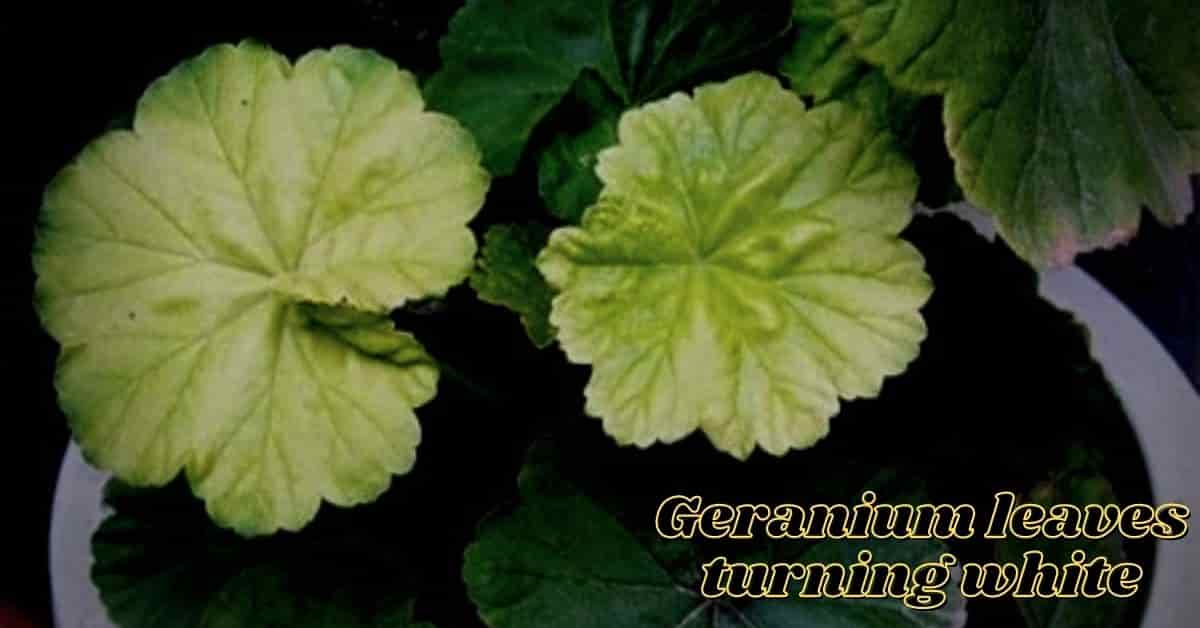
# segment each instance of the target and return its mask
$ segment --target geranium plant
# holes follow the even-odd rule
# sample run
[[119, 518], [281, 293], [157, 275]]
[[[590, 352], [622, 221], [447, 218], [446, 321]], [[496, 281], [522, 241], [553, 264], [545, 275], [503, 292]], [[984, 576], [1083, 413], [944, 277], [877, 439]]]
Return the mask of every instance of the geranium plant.
[[[1177, 3], [960, 3], [931, 0], [806, 0], [741, 3], [718, 0], [471, 0], [443, 28], [438, 69], [420, 78], [380, 53], [343, 45], [290, 59], [259, 42], [217, 43], [148, 86], [127, 127], [95, 138], [47, 187], [34, 253], [38, 315], [61, 348], [56, 379], [60, 405], [87, 461], [113, 475], [106, 499], [114, 512], [94, 536], [94, 582], [120, 628], [284, 626], [698, 627], [1011, 625], [1022, 615], [1031, 627], [1136, 625], [1139, 600], [1107, 601], [1102, 613], [1082, 604], [970, 603], [955, 594], [936, 612], [846, 600], [709, 600], [694, 592], [704, 558], [732, 549], [717, 542], [666, 541], [653, 535], [653, 506], [669, 494], [701, 494], [733, 501], [852, 501], [865, 487], [896, 500], [986, 502], [995, 490], [1023, 491], [1032, 499], [1149, 501], [1149, 484], [1121, 405], [1090, 356], [1083, 330], [1037, 296], [1035, 270], [1132, 237], [1144, 206], [1169, 223], [1190, 213], [1200, 117], [1200, 9]], [[866, 541], [741, 543], [735, 556], [851, 562], [863, 548], [892, 561], [934, 559], [954, 541]], [[965, 199], [993, 217], [1003, 239], [988, 243], [953, 215], [917, 216], [914, 208]], [[990, 542], [953, 548], [963, 556], [1013, 555], [1021, 546]], [[1146, 544], [1093, 539], [1095, 552], [1146, 556]]]

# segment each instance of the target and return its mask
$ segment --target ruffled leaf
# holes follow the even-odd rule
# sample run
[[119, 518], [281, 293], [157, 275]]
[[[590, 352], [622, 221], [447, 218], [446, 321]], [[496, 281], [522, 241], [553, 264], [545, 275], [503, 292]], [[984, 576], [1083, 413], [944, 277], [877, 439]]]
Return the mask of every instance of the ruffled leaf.
[[839, 23], [850, 36], [859, 55], [883, 68], [894, 85], [919, 92], [943, 94], [947, 144], [955, 159], [957, 179], [969, 201], [992, 212], [1003, 238], [1024, 258], [1038, 265], [1070, 263], [1077, 253], [1122, 242], [1136, 233], [1143, 205], [1166, 224], [1182, 222], [1194, 205], [1189, 175], [1200, 169], [1200, 44], [1200, 5], [1163, 0], [1086, 3], [1053, 0], [1035, 4], [964, 0], [834, 0]]
[[538, 160], [538, 184], [539, 192], [551, 213], [564, 222], [577, 225], [585, 210], [596, 201], [602, 185], [595, 171], [599, 152], [617, 143], [617, 124], [625, 106], [603, 83], [596, 73], [585, 71], [573, 87], [571, 105], [582, 111], [586, 126], [580, 131], [559, 133], [543, 151]]
[[[418, 343], [386, 322], [387, 311], [411, 299], [443, 293], [469, 273], [476, 244], [466, 225], [480, 206], [489, 183], [470, 135], [449, 117], [426, 112], [413, 77], [376, 54], [344, 47], [310, 53], [294, 65], [263, 46], [216, 46], [154, 83], [140, 100], [132, 130], [113, 131], [92, 143], [47, 188], [35, 254], [38, 309], [44, 325], [63, 347], [57, 375], [58, 392], [76, 439], [91, 462], [136, 485], [164, 485], [183, 470], [217, 522], [249, 535], [301, 527], [314, 517], [322, 499], [345, 506], [371, 501], [413, 465], [420, 432], [413, 410], [435, 395], [437, 371]], [[317, 320], [338, 310], [359, 322]]]
[[836, 100], [852, 103], [861, 110], [876, 115], [878, 120], [899, 132], [908, 125], [919, 100], [917, 96], [892, 89], [882, 72], [859, 59], [848, 37], [837, 23], [832, 0], [794, 0], [794, 17], [797, 33], [792, 48], [781, 61], [780, 70], [788, 79], [791, 88], [803, 96], [810, 97], [817, 105]]
[[781, 71], [789, 80], [793, 89], [803, 95], [812, 97], [819, 103], [828, 101], [849, 90], [873, 70], [869, 65], [859, 59], [849, 43], [849, 39], [837, 24], [833, 8], [833, 0], [794, 0], [794, 19], [797, 29], [796, 39], [791, 49], [781, 62]]
[[[1029, 628], [1100, 628], [1119, 624], [1132, 605], [1132, 600], [1108, 595], [1098, 598], [1032, 598], [1016, 600]], [[1114, 563], [1126, 560], [1120, 533], [1115, 532], [1099, 539], [1048, 539], [1040, 536], [1026, 541], [1011, 536], [998, 542], [996, 548], [997, 562], [1021, 564], [1026, 551], [1042, 551], [1045, 562], [1060, 565], [1070, 565], [1074, 551], [1084, 551], [1087, 561], [1103, 557]], [[1103, 476], [1091, 469], [1081, 468], [1058, 474], [1052, 480], [1038, 484], [1026, 500], [1048, 509], [1057, 504], [1067, 504], [1080, 508], [1090, 505], [1119, 504], [1111, 485]]]
[[483, 247], [476, 271], [471, 275], [471, 285], [482, 301], [506, 307], [519, 314], [522, 324], [533, 343], [540, 348], [548, 346], [554, 339], [555, 331], [549, 320], [550, 304], [553, 294], [545, 280], [536, 269], [535, 258], [547, 241], [549, 229], [537, 224], [522, 225], [502, 225], [493, 227], [485, 234]]
[[[642, 539], [655, 537], [648, 525], [631, 527], [549, 468], [530, 463], [520, 477], [521, 503], [511, 512], [492, 517], [481, 526], [479, 538], [467, 549], [463, 577], [484, 621], [493, 628], [538, 628], [546, 626], [649, 628], [778, 628], [798, 626], [836, 626], [844, 628], [959, 628], [966, 623], [965, 602], [956, 592], [957, 583], [948, 583], [948, 603], [936, 611], [913, 611], [897, 600], [803, 599], [796, 597], [742, 601], [703, 598], [694, 583], [677, 577], [694, 578], [703, 562], [689, 541], [659, 541], [657, 546], [644, 545]], [[878, 562], [916, 564], [935, 560], [947, 548], [938, 541], [824, 541], [790, 556], [776, 558], [781, 562], [853, 564], [860, 550], [870, 549]]]
[[497, 175], [512, 174], [537, 124], [563, 99], [584, 69], [594, 71], [627, 106], [668, 92], [703, 72], [718, 69], [756, 53], [777, 39], [788, 27], [787, 3], [779, 0], [753, 4], [721, 0], [673, 0], [669, 2], [631, 0], [473, 0], [456, 15], [440, 45], [444, 65], [428, 84], [433, 107], [461, 119], [480, 141], [488, 168]]
[[305, 534], [280, 540], [279, 544], [246, 540], [212, 525], [199, 505], [181, 485], [151, 491], [135, 490], [110, 483], [109, 504], [116, 509], [101, 525], [92, 538], [94, 561], [91, 574], [111, 619], [119, 628], [434, 628], [413, 619], [413, 575], [405, 570], [403, 560], [359, 528], [360, 545], [346, 543], [336, 535]]
[[588, 210], [581, 226], [556, 230], [538, 266], [557, 291], [550, 320], [558, 327], [560, 342], [572, 362], [594, 365], [587, 391], [587, 413], [603, 418], [605, 429], [621, 443], [673, 442], [700, 428], [721, 450], [745, 458], [758, 446], [775, 455], [812, 444], [824, 435], [841, 399], [876, 396], [885, 377], [902, 372], [917, 353], [926, 328], [918, 310], [932, 293], [920, 253], [896, 236], [909, 221], [916, 182], [911, 166], [896, 152], [890, 135], [873, 124], [869, 117], [837, 103], [807, 111], [799, 98], [765, 75], [753, 74], [697, 89], [694, 98], [680, 94], [624, 114], [620, 124], [620, 144], [602, 153], [597, 171], [606, 186], [597, 205]]

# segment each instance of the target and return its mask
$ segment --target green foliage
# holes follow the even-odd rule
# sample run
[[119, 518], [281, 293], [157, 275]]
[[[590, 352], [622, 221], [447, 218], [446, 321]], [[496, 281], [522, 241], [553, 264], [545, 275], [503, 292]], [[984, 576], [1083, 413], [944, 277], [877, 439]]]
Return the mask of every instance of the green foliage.
[[602, 185], [595, 171], [599, 153], [604, 149], [617, 143], [617, 128], [619, 119], [626, 106], [608, 89], [594, 72], [585, 71], [574, 85], [568, 104], [582, 111], [583, 129], [575, 132], [561, 131], [543, 151], [538, 162], [538, 189], [551, 213], [565, 223], [578, 224], [584, 212], [598, 197]]
[[113, 620], [123, 628], [429, 628], [433, 625], [412, 620], [413, 597], [404, 591], [416, 578], [405, 570], [404, 557], [393, 554], [385, 543], [372, 544], [369, 528], [359, 529], [360, 539], [351, 544], [333, 535], [314, 534], [280, 540], [277, 545], [247, 540], [213, 525], [182, 484], [152, 491], [132, 489], [110, 481], [108, 503], [115, 510], [94, 534], [92, 577]]
[[778, 38], [789, 26], [787, 3], [779, 0], [751, 4], [722, 0], [672, 0], [664, 3], [645, 0], [473, 0], [456, 15], [441, 45], [443, 68], [431, 79], [428, 89], [433, 107], [456, 116], [475, 134], [483, 150], [485, 164], [496, 175], [512, 174], [535, 128], [570, 90], [583, 69], [593, 70], [626, 106], [658, 97], [701, 75], [753, 55]]
[[[1018, 599], [1017, 603], [1029, 628], [1101, 628], [1120, 624], [1131, 605], [1130, 600], [1107, 595], [1100, 598], [1040, 598]], [[1026, 540], [1011, 538], [998, 542], [996, 552], [998, 562], [1020, 564], [1026, 551], [1040, 551], [1044, 556], [1045, 562], [1060, 565], [1071, 564], [1073, 551], [1085, 551], [1088, 562], [1101, 556], [1114, 563], [1125, 560], [1122, 538], [1116, 531], [1102, 539], [1057, 539], [1037, 538]], [[1120, 504], [1112, 486], [1102, 475], [1092, 469], [1080, 468], [1060, 473], [1050, 480], [1039, 484], [1031, 492], [1026, 501], [1048, 508], [1057, 504], [1069, 504], [1082, 508], [1090, 504], [1097, 505]]]
[[535, 258], [546, 243], [550, 230], [538, 224], [528, 224], [523, 226], [503, 225], [493, 227], [485, 234], [483, 247], [476, 270], [471, 277], [471, 286], [483, 301], [506, 307], [518, 313], [530, 339], [540, 349], [554, 342], [555, 330], [549, 321], [550, 305], [553, 293], [535, 267]]
[[[968, 199], [990, 211], [1016, 254], [1040, 266], [1132, 236], [1144, 205], [1166, 223], [1182, 219], [1194, 204], [1188, 178], [1200, 165], [1200, 9], [1170, 0], [1008, 3], [973, 0], [468, 0], [440, 43], [443, 64], [426, 85], [430, 110], [412, 75], [375, 53], [344, 47], [312, 52], [293, 63], [260, 44], [220, 45], [181, 65], [147, 89], [128, 125], [94, 140], [47, 188], [34, 255], [38, 315], [62, 348], [56, 379], [61, 405], [88, 460], [138, 488], [110, 486], [111, 515], [93, 538], [95, 583], [121, 628], [431, 628], [416, 616], [448, 625], [673, 627], [960, 628], [963, 600], [920, 614], [892, 600], [707, 600], [697, 592], [705, 559], [853, 562], [864, 548], [883, 561], [926, 562], [948, 549], [938, 542], [739, 543], [659, 539], [645, 508], [674, 493], [728, 501], [849, 503], [865, 481], [882, 495], [902, 485], [905, 499], [987, 505], [994, 491], [1037, 485], [1028, 498], [1042, 504], [1139, 500], [1150, 493], [1134, 435], [1076, 323], [1038, 297], [1035, 273], [1002, 245], [988, 245], [948, 217], [911, 221], [914, 195], [953, 195], [951, 164]], [[1088, 628], [1136, 618], [1136, 600], [995, 602], [992, 607], [1035, 628]], [[1074, 549], [1151, 564], [1146, 544], [1109, 538], [1095, 541], [969, 542], [953, 548], [965, 561], [1012, 560], [1034, 548], [1061, 565]], [[526, 461], [515, 505], [497, 510], [531, 440], [548, 439], [557, 458]], [[1064, 442], [1103, 449], [1097, 460], [1061, 471]], [[477, 218], [490, 184], [486, 169], [506, 179]], [[536, 223], [539, 194], [560, 228]], [[423, 499], [387, 502], [411, 489]], [[790, 90], [762, 70], [785, 74]]]
[[914, 94], [898, 91], [889, 85], [882, 72], [859, 59], [848, 37], [837, 23], [832, 0], [794, 0], [794, 19], [797, 31], [792, 48], [782, 59], [780, 70], [788, 79], [793, 90], [819, 104], [835, 100], [852, 103], [860, 109], [876, 116], [879, 124], [891, 127], [899, 134], [911, 123], [920, 98]]
[[[520, 476], [521, 502], [513, 511], [492, 517], [483, 524], [478, 540], [467, 550], [464, 574], [470, 594], [486, 623], [493, 628], [539, 628], [544, 626], [656, 628], [743, 626], [747, 628], [780, 628], [798, 626], [854, 628], [957, 628], [965, 624], [964, 600], [954, 594], [955, 584], [949, 585], [950, 601], [938, 611], [914, 612], [895, 600], [877, 600], [867, 605], [855, 600], [807, 600], [796, 597], [743, 601], [707, 599], [698, 593], [695, 580], [701, 566], [703, 549], [685, 541], [643, 541], [653, 536], [651, 519], [629, 522], [620, 520], [543, 462], [532, 461]], [[830, 541], [814, 544], [787, 556], [787, 548], [774, 548], [773, 561], [853, 564], [860, 550], [870, 549], [879, 561], [915, 564], [935, 560], [947, 548], [937, 541]]]
[[1188, 176], [1200, 170], [1200, 45], [1200, 6], [1167, 0], [1084, 3], [1053, 0], [1031, 3], [972, 0], [833, 0], [839, 25], [848, 33], [858, 55], [881, 67], [894, 85], [911, 91], [943, 94], [947, 144], [955, 160], [957, 179], [969, 201], [991, 212], [1003, 237], [1018, 254], [1036, 265], [1069, 264], [1077, 253], [1119, 243], [1135, 235], [1143, 206], [1166, 224], [1182, 222], [1195, 204]]

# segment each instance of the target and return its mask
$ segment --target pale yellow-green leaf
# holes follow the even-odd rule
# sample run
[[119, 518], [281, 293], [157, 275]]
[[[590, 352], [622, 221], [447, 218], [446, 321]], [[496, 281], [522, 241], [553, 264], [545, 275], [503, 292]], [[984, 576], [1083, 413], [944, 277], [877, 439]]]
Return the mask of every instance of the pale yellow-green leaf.
[[587, 413], [603, 418], [605, 429], [620, 442], [640, 445], [675, 441], [700, 428], [720, 449], [743, 458], [757, 447], [776, 455], [811, 445], [826, 433], [840, 400], [877, 395], [886, 376], [901, 373], [916, 354], [926, 331], [919, 310], [932, 292], [920, 253], [897, 236], [908, 222], [917, 179], [911, 167], [894, 148], [892, 138], [866, 115], [836, 103], [808, 111], [798, 97], [765, 75], [751, 74], [662, 100], [624, 114], [619, 127], [620, 144], [601, 153], [598, 172], [605, 185], [599, 202], [586, 212], [581, 226], [555, 230], [538, 266], [558, 292], [550, 318], [571, 361], [594, 366], [587, 390]]
[[60, 401], [87, 459], [135, 485], [163, 485], [183, 470], [217, 522], [247, 535], [300, 528], [313, 518], [322, 500], [346, 506], [373, 500], [413, 464], [420, 431], [413, 409], [434, 396], [438, 371], [413, 336], [393, 329], [386, 312], [410, 299], [440, 294], [466, 277], [476, 246], [466, 223], [477, 213], [489, 183], [473, 140], [453, 119], [425, 111], [414, 77], [375, 53], [344, 47], [310, 53], [294, 65], [262, 45], [215, 46], [154, 83], [140, 100], [132, 129], [108, 133], [88, 146], [47, 188], [34, 257], [38, 307], [43, 323], [63, 347], [57, 377]]

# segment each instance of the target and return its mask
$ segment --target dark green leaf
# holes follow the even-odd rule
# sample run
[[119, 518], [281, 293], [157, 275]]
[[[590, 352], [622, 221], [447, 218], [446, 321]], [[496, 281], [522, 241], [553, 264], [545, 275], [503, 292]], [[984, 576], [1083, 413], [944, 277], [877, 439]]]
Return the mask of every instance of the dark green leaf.
[[483, 301], [508, 308], [519, 314], [522, 324], [533, 343], [541, 349], [554, 341], [555, 331], [549, 320], [550, 307], [553, 292], [535, 266], [536, 255], [545, 246], [549, 233], [549, 228], [533, 223], [524, 225], [499, 225], [491, 227], [485, 235], [483, 249], [469, 283]]
[[697, 78], [714, 78], [710, 75], [758, 53], [773, 43], [787, 31], [790, 11], [788, 3], [772, 0], [749, 3], [723, 0], [670, 0], [663, 2], [644, 0], [615, 0], [613, 7], [614, 40], [621, 59], [627, 91], [636, 103], [657, 98], [684, 87]]
[[154, 490], [134, 489], [110, 482], [106, 499], [115, 511], [94, 534], [92, 577], [114, 622], [122, 628], [430, 628], [431, 624], [415, 622], [412, 617], [412, 596], [404, 591], [413, 578], [405, 573], [404, 561], [370, 546], [369, 538], [348, 542], [333, 538], [294, 537], [248, 540], [214, 526], [181, 481], [167, 488]]
[[[965, 623], [965, 610], [953, 581], [945, 588], [950, 602], [937, 611], [915, 612], [895, 600], [846, 600], [764, 599], [745, 604], [726, 599], [707, 600], [694, 589], [695, 581], [681, 577], [678, 564], [663, 564], [690, 557], [692, 573], [699, 569], [698, 554], [687, 551], [688, 541], [643, 542], [653, 522], [623, 522], [543, 463], [528, 463], [520, 479], [521, 503], [512, 512], [493, 517], [482, 525], [478, 541], [467, 549], [464, 575], [471, 596], [485, 621], [494, 628], [534, 628], [569, 626], [576, 628], [648, 628], [711, 627], [780, 628], [798, 626], [825, 628], [958, 627]], [[880, 561], [915, 564], [935, 560], [947, 548], [938, 542], [858, 542], [824, 541], [800, 554], [799, 562], [855, 562], [861, 549], [870, 549]]]
[[[955, 570], [949, 583], [937, 589], [946, 593], [948, 602], [939, 609], [922, 611], [908, 608], [900, 601], [892, 599], [874, 600], [835, 599], [831, 598], [803, 599], [794, 596], [784, 599], [759, 601], [744, 609], [747, 627], [778, 628], [797, 626], [808, 628], [937, 628], [963, 627], [966, 622], [966, 601], [958, 593], [959, 572]], [[827, 540], [814, 545], [799, 557], [798, 562], [850, 565], [856, 561], [861, 551], [870, 551], [874, 563], [918, 565], [936, 561], [949, 549], [939, 541], [925, 540]]]
[[[1078, 598], [1016, 599], [1029, 628], [1102, 628], [1118, 625], [1130, 605], [1130, 600], [1107, 595], [1096, 599]], [[1039, 536], [1027, 541], [1010, 537], [997, 543], [997, 557], [999, 561], [1021, 564], [1025, 551], [1039, 551], [1043, 553], [1045, 562], [1060, 565], [1069, 564], [1074, 550], [1084, 550], [1089, 561], [1102, 556], [1114, 562], [1123, 561], [1123, 544], [1120, 536], [1115, 533], [1101, 539], [1049, 539]], [[1093, 471], [1078, 470], [1068, 472], [1034, 488], [1029, 497], [1029, 502], [1048, 507], [1054, 504], [1072, 504], [1081, 507], [1088, 504], [1114, 504], [1118, 502], [1112, 487], [1104, 477]], [[1079, 458], [1081, 449], [1071, 451], [1073, 457]]]
[[1200, 21], [1200, 3], [1171, 0], [1115, 0], [1108, 2], [996, 2], [992, 0], [834, 0], [838, 23], [848, 33], [858, 55], [883, 69], [892, 84], [918, 93], [942, 95], [947, 147], [954, 157], [957, 177], [968, 201], [992, 213], [1001, 235], [1017, 254], [1038, 266], [1068, 264], [1078, 253], [1121, 243], [1136, 234], [1144, 207], [1165, 224], [1181, 224], [1194, 207], [1194, 196], [1189, 180], [1200, 164]]
[[802, 95], [811, 97], [818, 103], [828, 101], [847, 91], [866, 75], [876, 72], [867, 64], [859, 60], [850, 44], [848, 36], [837, 26], [831, 0], [794, 0], [794, 18], [797, 30], [794, 45], [781, 62], [781, 71], [790, 80], [792, 88]]
[[903, 139], [912, 120], [921, 97], [894, 88], [890, 85], [882, 72], [859, 59], [848, 37], [836, 22], [832, 0], [794, 0], [794, 17], [797, 32], [793, 46], [781, 62], [780, 70], [789, 80], [792, 89], [803, 96], [810, 97], [817, 105], [833, 100], [847, 101], [872, 114], [877, 121], [890, 127]]
[[585, 210], [596, 201], [602, 185], [595, 171], [598, 152], [617, 143], [617, 124], [623, 110], [623, 104], [617, 96], [607, 89], [597, 74], [586, 70], [573, 87], [571, 102], [581, 113], [587, 127], [577, 133], [565, 130], [557, 135], [539, 157], [539, 192], [553, 215], [566, 222], [577, 224]]
[[276, 567], [267, 566], [248, 569], [237, 574], [220, 589], [206, 607], [199, 626], [209, 628], [433, 628], [431, 624], [412, 622], [412, 602], [403, 601], [392, 607], [376, 613], [366, 612], [358, 606], [359, 600], [349, 591], [328, 592], [298, 584], [296, 576]]
[[578, 224], [586, 208], [596, 201], [602, 186], [594, 171], [598, 153], [616, 142], [616, 117], [599, 120], [589, 129], [578, 135], [559, 135], [547, 148], [539, 162], [539, 190], [551, 213], [565, 222]]
[[584, 69], [594, 70], [626, 106], [665, 94], [764, 50], [789, 28], [790, 12], [787, 1], [775, 0], [750, 4], [728, 0], [673, 0], [669, 2], [638, 0], [474, 0], [457, 14], [441, 44], [443, 67], [431, 80], [425, 91], [433, 107], [456, 117], [472, 130], [483, 149], [486, 166], [496, 175], [511, 174], [536, 126], [568, 92]]
[[443, 66], [431, 79], [425, 90], [432, 107], [453, 115], [473, 132], [483, 150], [485, 166], [498, 176], [512, 173], [535, 126], [561, 100], [584, 68], [596, 69], [614, 89], [622, 89], [620, 64], [611, 43], [609, 1], [581, 0], [475, 0], [467, 4], [452, 20], [449, 31], [440, 44]]

